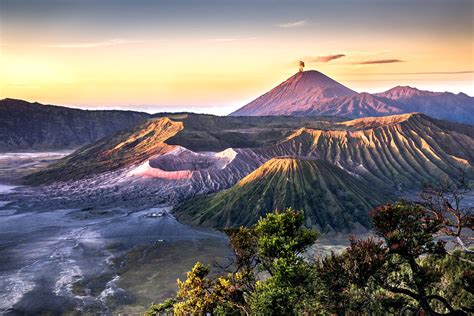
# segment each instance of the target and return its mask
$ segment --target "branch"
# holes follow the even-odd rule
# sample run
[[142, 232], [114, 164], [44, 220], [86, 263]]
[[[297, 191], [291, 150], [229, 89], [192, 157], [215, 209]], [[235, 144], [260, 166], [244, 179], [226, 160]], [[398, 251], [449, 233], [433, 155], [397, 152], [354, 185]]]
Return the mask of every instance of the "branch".
[[464, 257], [459, 256], [454, 253], [446, 252], [446, 254], [456, 258], [457, 259], [464, 262], [468, 263], [472, 265], [474, 265], [474, 262], [468, 259], [462, 258]]
[[400, 288], [396, 287], [388, 286], [387, 289], [395, 293], [402, 294], [404, 294], [411, 297], [416, 300], [418, 300], [420, 299], [420, 295], [410, 290], [404, 288]]
[[461, 238], [458, 235], [456, 238], [457, 243], [459, 244], [463, 251], [464, 252], [468, 254], [474, 254], [474, 251], [468, 249], [465, 245]]
[[435, 300], [439, 301], [448, 309], [450, 313], [454, 313], [455, 311], [453, 307], [448, 303], [446, 299], [438, 295], [429, 295], [424, 298], [426, 301]]

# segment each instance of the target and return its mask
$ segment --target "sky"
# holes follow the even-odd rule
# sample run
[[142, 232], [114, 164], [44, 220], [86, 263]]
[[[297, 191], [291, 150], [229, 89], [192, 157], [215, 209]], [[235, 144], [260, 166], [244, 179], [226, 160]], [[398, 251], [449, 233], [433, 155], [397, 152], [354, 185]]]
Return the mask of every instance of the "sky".
[[298, 71], [298, 60], [304, 60], [305, 70], [316, 69], [356, 91], [380, 92], [397, 85], [408, 85], [427, 90], [461, 92], [474, 96], [474, 1], [470, 0], [414, 0], [276, 1], [218, 0], [210, 1], [80, 0], [0, 0], [0, 98], [10, 97], [45, 103], [93, 109], [106, 108], [141, 110], [150, 112], [167, 111], [187, 111], [226, 114], [242, 106], [272, 88]]

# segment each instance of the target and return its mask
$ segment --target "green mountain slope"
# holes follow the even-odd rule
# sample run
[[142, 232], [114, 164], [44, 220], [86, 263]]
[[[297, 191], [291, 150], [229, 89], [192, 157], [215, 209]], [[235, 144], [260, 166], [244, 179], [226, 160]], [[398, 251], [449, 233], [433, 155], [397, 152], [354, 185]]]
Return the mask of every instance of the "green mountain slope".
[[218, 228], [231, 227], [254, 224], [265, 213], [284, 209], [288, 207], [304, 210], [306, 219], [306, 225], [326, 232], [331, 230], [342, 231], [354, 228], [355, 222], [367, 227], [369, 226], [368, 211], [375, 206], [388, 200], [388, 196], [376, 191], [348, 173], [326, 161], [297, 158], [282, 157], [271, 159], [231, 188], [213, 195], [192, 199], [181, 204], [173, 211], [178, 219], [190, 223]]

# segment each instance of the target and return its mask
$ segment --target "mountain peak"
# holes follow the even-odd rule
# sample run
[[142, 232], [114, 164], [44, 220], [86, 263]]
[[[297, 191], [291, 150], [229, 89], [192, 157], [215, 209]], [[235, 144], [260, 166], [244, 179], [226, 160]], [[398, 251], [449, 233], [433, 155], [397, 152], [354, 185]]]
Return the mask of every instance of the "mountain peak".
[[408, 98], [416, 96], [424, 96], [437, 94], [433, 92], [420, 90], [416, 88], [409, 86], [396, 86], [384, 92], [376, 94], [376, 95], [391, 99], [399, 99]]
[[302, 112], [308, 110], [314, 102], [319, 102], [328, 100], [337, 97], [344, 97], [356, 95], [357, 93], [318, 71], [313, 70], [298, 72], [268, 92], [236, 111], [230, 114], [232, 116], [250, 116], [273, 115], [289, 115], [295, 112]]
[[338, 124], [357, 129], [370, 129], [384, 126], [393, 125], [399, 124], [406, 121], [416, 119], [420, 120], [429, 119], [428, 117], [420, 113], [414, 112], [410, 113], [395, 115], [384, 116], [378, 117], [365, 117], [352, 120], [340, 123]]

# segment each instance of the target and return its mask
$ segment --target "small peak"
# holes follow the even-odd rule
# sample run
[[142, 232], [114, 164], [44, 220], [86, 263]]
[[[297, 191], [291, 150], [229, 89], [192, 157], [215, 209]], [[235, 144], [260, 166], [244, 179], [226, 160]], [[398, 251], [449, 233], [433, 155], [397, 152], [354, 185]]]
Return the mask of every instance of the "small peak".
[[470, 96], [463, 92], [459, 92], [457, 95], [461, 97], [464, 97], [469, 98]]
[[366, 92], [362, 92], [360, 93], [355, 97], [358, 97], [363, 100], [367, 100], [372, 99], [375, 97], [371, 94]]
[[376, 95], [392, 99], [407, 98], [415, 96], [422, 96], [432, 94], [432, 92], [420, 90], [414, 87], [408, 86], [396, 86], [384, 92], [376, 94]]
[[350, 127], [352, 127], [358, 130], [370, 129], [384, 126], [395, 125], [409, 120], [415, 118], [426, 118], [426, 116], [420, 113], [416, 112], [412, 112], [412, 113], [393, 115], [377, 117], [368, 117], [360, 118], [340, 123], [338, 124]]
[[406, 85], [407, 86], [398, 85], [393, 88], [389, 90], [414, 90], [419, 91], [419, 89], [417, 89], [417, 88]]

